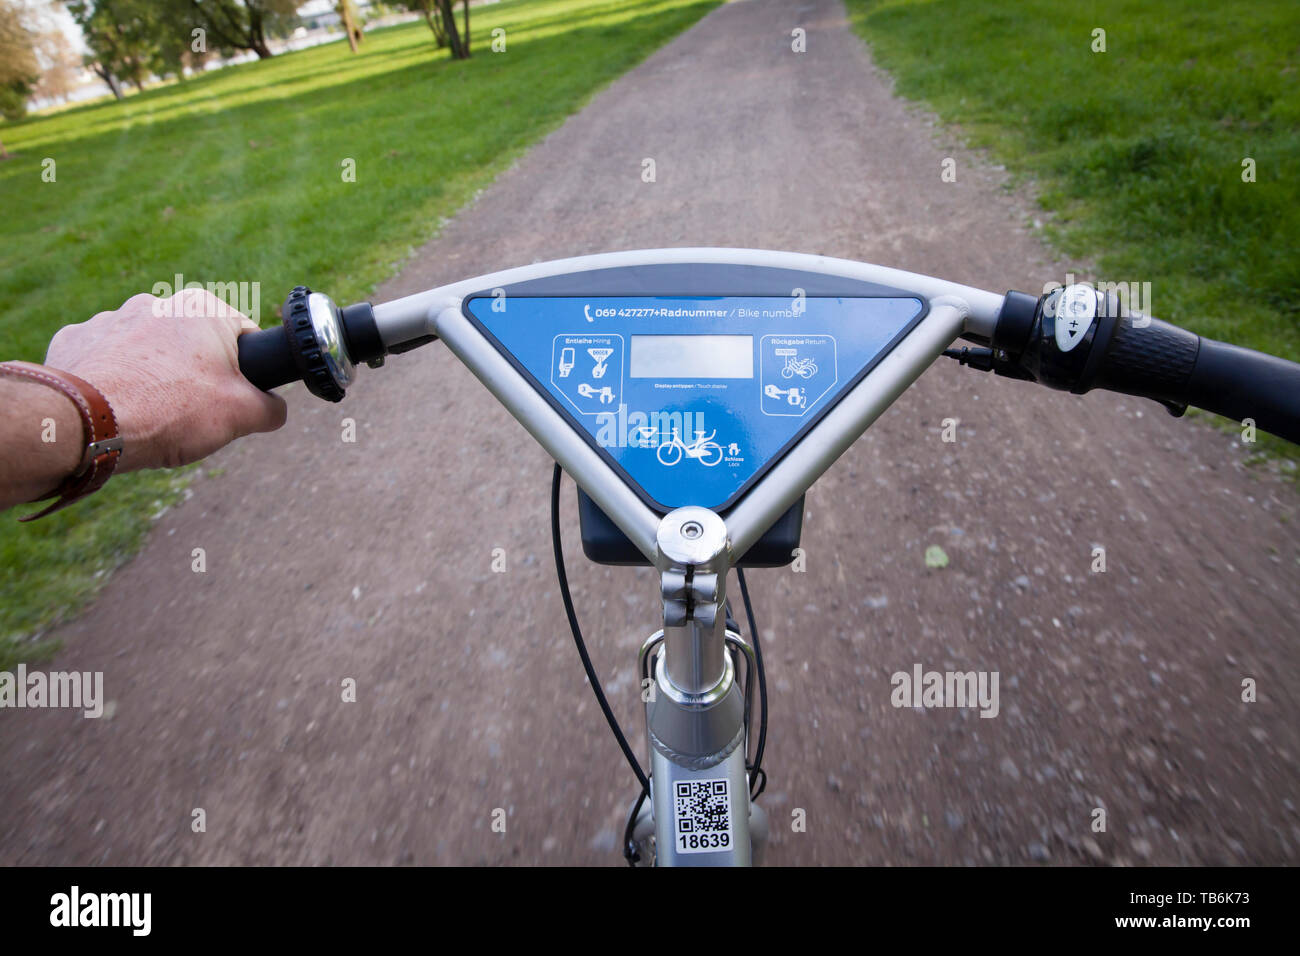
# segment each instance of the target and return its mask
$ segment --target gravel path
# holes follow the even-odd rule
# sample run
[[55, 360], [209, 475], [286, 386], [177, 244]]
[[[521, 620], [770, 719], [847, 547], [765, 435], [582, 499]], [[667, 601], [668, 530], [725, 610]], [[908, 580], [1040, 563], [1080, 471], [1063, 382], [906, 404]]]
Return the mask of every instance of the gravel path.
[[[932, 368], [810, 492], [804, 534], [808, 572], [756, 571], [751, 578], [768, 655], [771, 705], [767, 806], [775, 825], [767, 863], [1295, 863], [1300, 856], [1297, 810], [1300, 532], [1295, 491], [1264, 472], [1247, 470], [1234, 436], [1170, 418], [1156, 406], [1105, 394], [1078, 399], [944, 365]], [[548, 547], [549, 459], [438, 344], [366, 373], [343, 406], [326, 406], [293, 388], [289, 426], [226, 449], [86, 616], [61, 630], [65, 650], [51, 667], [103, 671], [112, 716], [95, 722], [52, 710], [0, 714], [0, 863], [612, 863], [634, 785], [585, 685], [560, 606]], [[1035, 290], [1066, 272], [1033, 233], [1030, 207], [1003, 188], [1004, 177], [898, 98], [847, 25], [839, 0], [748, 0], [725, 5], [614, 84], [509, 170], [376, 296], [376, 301], [498, 268], [568, 255], [662, 245], [733, 245], [797, 250], [879, 262], [998, 290]], [[654, 625], [656, 585], [648, 571], [597, 568], [580, 561], [572, 486], [565, 486], [570, 573], [595, 662], [630, 734], [643, 741], [633, 670], [637, 646]], [[892, 708], [890, 674], [915, 665], [1000, 672], [1001, 714]], [[945, 570], [926, 570], [922, 553], [937, 543], [952, 559]], [[956, 443], [940, 441], [941, 420], [960, 418]], [[807, 53], [790, 52], [793, 27], [807, 29]], [[1106, 548], [1107, 572], [1091, 573], [1093, 546]], [[1240, 701], [1244, 677], [1258, 681], [1258, 702]], [[339, 441], [344, 417], [356, 419], [357, 443]], [[491, 573], [493, 548], [505, 548], [508, 573]], [[943, 158], [956, 159], [957, 183], [940, 182]], [[340, 701], [343, 679], [356, 679], [357, 702]], [[207, 572], [191, 571], [193, 548], [206, 549]], [[493, 809], [506, 809], [507, 833], [492, 832]], [[656, 160], [657, 183], [640, 180], [645, 157]], [[791, 832], [793, 809], [806, 810], [807, 832]], [[1108, 812], [1106, 833], [1090, 829], [1096, 807]], [[202, 807], [207, 832], [191, 832], [192, 810]]]

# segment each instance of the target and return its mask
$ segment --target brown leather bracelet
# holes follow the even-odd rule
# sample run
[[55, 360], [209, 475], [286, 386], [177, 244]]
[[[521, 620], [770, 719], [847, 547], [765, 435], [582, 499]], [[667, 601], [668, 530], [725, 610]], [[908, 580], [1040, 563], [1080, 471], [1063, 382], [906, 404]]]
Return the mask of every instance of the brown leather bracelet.
[[70, 399], [78, 410], [83, 424], [85, 447], [78, 469], [53, 490], [32, 500], [41, 501], [58, 495], [58, 500], [37, 513], [22, 517], [20, 521], [30, 521], [55, 512], [99, 489], [112, 475], [122, 451], [122, 441], [110, 403], [95, 387], [71, 373], [27, 362], [0, 362], [0, 374], [37, 382], [57, 390]]

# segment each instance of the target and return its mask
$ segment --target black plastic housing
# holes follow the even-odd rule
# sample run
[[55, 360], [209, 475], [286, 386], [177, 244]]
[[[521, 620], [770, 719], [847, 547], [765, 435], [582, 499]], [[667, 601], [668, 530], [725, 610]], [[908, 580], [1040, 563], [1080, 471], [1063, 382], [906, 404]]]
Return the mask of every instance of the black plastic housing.
[[1029, 296], [1009, 292], [987, 350], [949, 351], [964, 364], [1013, 377], [1028, 378], [1051, 387], [1081, 394], [1095, 388], [1156, 400], [1174, 415], [1180, 415], [1191, 405], [1240, 421], [1250, 420], [1261, 429], [1300, 445], [1300, 364], [1206, 338], [1159, 319], [1128, 312], [1116, 296], [1098, 294], [1096, 318], [1077, 347], [1062, 353], [1056, 342], [1056, 312], [1062, 289], [1057, 289], [1040, 297], [1031, 317], [1028, 310]]
[[[594, 563], [617, 566], [650, 566], [649, 562], [616, 525], [582, 489], [577, 489], [582, 546], [585, 556]], [[738, 562], [737, 566], [748, 568], [772, 568], [786, 566], [792, 562], [801, 534], [804, 500], [802, 495], [763, 535]]]
[[[1025, 323], [1023, 301], [1017, 301], [1014, 320], [1009, 321], [1005, 305], [993, 338], [993, 348], [1007, 357], [994, 369], [1005, 374], [1028, 375], [1043, 385], [1082, 394], [1096, 387], [1156, 400], [1177, 416], [1186, 408], [1186, 388], [1197, 358], [1198, 336], [1160, 320], [1128, 314], [1117, 297], [1097, 293], [1096, 317], [1078, 346], [1063, 353], [1058, 347], [1056, 337], [1057, 306], [1063, 290], [1058, 288], [1040, 297], [1030, 323]], [[1017, 293], [1018, 300], [1029, 299]]]
[[367, 302], [362, 302], [340, 309], [341, 322], [353, 363], [360, 364], [374, 361], [384, 357], [386, 350], [379, 333], [371, 304]]

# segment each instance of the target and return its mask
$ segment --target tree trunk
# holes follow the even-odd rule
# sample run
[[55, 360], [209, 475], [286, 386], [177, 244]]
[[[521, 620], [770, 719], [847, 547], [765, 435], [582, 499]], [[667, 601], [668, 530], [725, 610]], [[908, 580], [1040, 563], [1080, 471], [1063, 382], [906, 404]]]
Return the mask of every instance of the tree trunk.
[[97, 63], [92, 65], [92, 71], [102, 79], [118, 101], [123, 100], [123, 95], [117, 82], [115, 77], [107, 70]]
[[2, 140], [0, 140], [0, 160], [5, 160], [9, 158], [9, 154], [7, 152], [5, 148]]
[[448, 42], [446, 32], [442, 25], [440, 12], [433, 7], [421, 9], [427, 23], [434, 36], [435, 46], [440, 49], [446, 47]]
[[358, 50], [358, 41], [360, 31], [356, 28], [353, 20], [351, 0], [340, 0], [338, 4], [351, 52], [355, 54]]
[[458, 30], [452, 5], [455, 0], [438, 0], [442, 18], [447, 34], [452, 59], [467, 59], [469, 55], [469, 50], [463, 43]]
[[260, 12], [256, 13], [250, 8], [249, 12], [248, 31], [249, 48], [255, 52], [259, 59], [271, 59], [273, 55], [270, 50], [265, 37], [263, 19]]

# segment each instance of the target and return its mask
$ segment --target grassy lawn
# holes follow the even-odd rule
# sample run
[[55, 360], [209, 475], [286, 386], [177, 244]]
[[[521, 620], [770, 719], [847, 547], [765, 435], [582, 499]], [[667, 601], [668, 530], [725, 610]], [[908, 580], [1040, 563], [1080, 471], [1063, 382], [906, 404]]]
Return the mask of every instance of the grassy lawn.
[[[1151, 282], [1150, 313], [1209, 336], [1300, 361], [1300, 28], [1295, 0], [1225, 0], [1212, 4], [1179, 0], [1102, 0], [1081, 4], [1057, 0], [1022, 0], [1010, 5], [946, 0], [846, 0], [851, 18], [879, 64], [894, 74], [901, 95], [924, 101], [945, 120], [958, 123], [972, 145], [986, 148], [1021, 181], [1030, 180], [1041, 205], [1052, 213], [1045, 228], [1064, 253], [1093, 264], [1098, 281]], [[1243, 159], [1255, 160], [1256, 182], [1243, 183]], [[1092, 51], [1096, 29], [1105, 30], [1106, 53]], [[1270, 439], [1276, 451], [1292, 447]]]
[[[452, 64], [422, 22], [373, 32], [354, 56], [342, 42], [223, 70], [116, 102], [100, 102], [0, 127], [0, 137], [14, 157], [0, 165], [0, 356], [40, 361], [52, 332], [183, 273], [186, 281], [261, 282], [261, 323], [274, 324], [277, 304], [293, 285], [307, 280], [345, 302], [364, 298], [449, 216], [532, 143], [580, 107], [594, 92], [717, 5], [718, 0], [506, 0], [474, 11], [475, 57]], [[152, 517], [181, 494], [186, 475], [157, 472], [121, 475], [101, 494], [32, 525], [18, 525], [12, 512], [0, 516], [0, 669], [41, 650], [27, 639], [84, 604], [111, 571], [138, 547]], [[488, 40], [494, 27], [506, 28], [507, 52], [490, 53]], [[42, 182], [42, 160], [55, 159], [56, 182]], [[343, 162], [355, 160], [356, 183], [343, 182]]]

